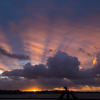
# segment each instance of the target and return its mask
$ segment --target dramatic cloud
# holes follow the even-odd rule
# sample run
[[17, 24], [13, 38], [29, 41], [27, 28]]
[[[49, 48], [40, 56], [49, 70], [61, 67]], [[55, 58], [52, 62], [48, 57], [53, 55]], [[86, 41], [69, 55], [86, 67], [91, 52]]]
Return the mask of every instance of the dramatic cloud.
[[49, 70], [52, 75], [52, 77], [67, 78], [74, 78], [72, 79], [77, 78], [83, 77], [80, 75], [82, 75], [79, 70], [80, 61], [79, 61], [77, 57], [73, 57], [68, 55], [68, 54], [64, 52], [58, 51], [54, 57], [49, 57], [47, 61], [47, 65]]
[[[42, 89], [51, 89], [58, 88], [66, 86], [70, 87], [69, 88], [73, 86], [78, 88], [80, 86], [78, 85], [87, 86], [85, 85], [94, 86], [99, 86], [100, 82], [99, 78], [100, 70], [100, 62], [99, 64], [100, 59], [99, 55], [96, 55], [95, 61], [96, 63], [93, 68], [87, 70], [81, 69], [83, 70], [79, 70], [80, 62], [77, 57], [73, 57], [68, 55], [68, 54], [64, 52], [58, 51], [53, 57], [49, 57], [47, 61], [47, 65], [40, 64], [38, 65], [31, 65], [31, 63], [27, 63], [24, 67], [23, 65], [23, 69], [15, 69], [11, 71], [4, 71], [2, 75], [0, 76], [4, 77], [6, 76], [14, 80], [19, 79], [22, 77], [23, 80], [25, 80], [29, 79], [29, 81], [34, 80], [35, 84], [34, 85], [40, 87]], [[26, 85], [26, 82], [25, 83]]]
[[21, 60], [29, 60], [30, 59], [29, 56], [23, 55], [10, 54], [10, 53], [5, 50], [1, 47], [0, 48], [0, 54], [1, 54], [8, 57]]
[[27, 63], [24, 67], [23, 69], [16, 69], [9, 72], [10, 71], [7, 71], [3, 72], [3, 75], [8, 76], [22, 76], [26, 78], [32, 79], [45, 78], [62, 78], [77, 79], [86, 77], [86, 74], [84, 73], [80, 70], [79, 69], [80, 62], [79, 62], [77, 57], [73, 57], [68, 55], [68, 54], [64, 52], [58, 51], [55, 55], [54, 57], [49, 57], [47, 61], [47, 65], [46, 66], [42, 64], [37, 65], [33, 66], [32, 67], [31, 63]]
[[93, 63], [94, 67], [90, 69], [87, 70], [87, 72], [94, 76], [98, 78], [100, 78], [100, 54], [96, 54], [95, 59], [94, 58]]
[[99, 68], [100, 64], [100, 54], [96, 54], [95, 57], [95, 59], [93, 60], [93, 64], [96, 68], [98, 66]]

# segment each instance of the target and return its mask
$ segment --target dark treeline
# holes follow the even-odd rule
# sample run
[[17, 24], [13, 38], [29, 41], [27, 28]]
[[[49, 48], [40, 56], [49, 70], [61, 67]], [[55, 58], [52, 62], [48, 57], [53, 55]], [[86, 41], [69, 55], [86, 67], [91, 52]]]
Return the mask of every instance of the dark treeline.
[[0, 94], [19, 94], [32, 93], [57, 93], [61, 91], [51, 91], [45, 90], [47, 91], [34, 91], [36, 92], [32, 91], [26, 91], [14, 90], [0, 90]]
[[54, 90], [50, 91], [46, 90], [42, 91], [34, 91], [36, 92], [32, 91], [26, 91], [14, 90], [0, 90], [0, 94], [18, 94], [31, 93], [61, 93], [63, 91]]
[[0, 94], [23, 94], [24, 92], [17, 90], [0, 90]]

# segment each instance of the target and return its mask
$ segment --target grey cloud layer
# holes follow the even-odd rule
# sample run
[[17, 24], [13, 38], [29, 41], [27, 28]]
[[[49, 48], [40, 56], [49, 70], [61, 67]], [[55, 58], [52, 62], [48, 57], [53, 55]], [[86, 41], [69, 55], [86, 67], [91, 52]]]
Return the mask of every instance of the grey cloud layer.
[[71, 86], [72, 84], [72, 83], [66, 80], [60, 79], [51, 78], [49, 79], [44, 78], [40, 79], [36, 79], [30, 80], [24, 78], [20, 79], [22, 78], [11, 77], [13, 78], [4, 78], [2, 79], [1, 77], [0, 82], [0, 89], [9, 90], [13, 89], [12, 90], [18, 89], [23, 90], [25, 90], [30, 89], [38, 87], [40, 89], [55, 89], [53, 88], [59, 87], [59, 88], [68, 85], [66, 86]]
[[27, 63], [23, 68], [24, 69], [16, 69], [9, 72], [10, 71], [7, 71], [3, 72], [3, 75], [11, 77], [9, 76], [22, 76], [29, 79], [33, 79], [46, 78], [62, 78], [77, 79], [85, 78], [89, 75], [87, 74], [83, 71], [79, 70], [79, 68], [80, 62], [79, 62], [77, 57], [72, 57], [68, 55], [68, 54], [64, 52], [58, 51], [55, 55], [54, 57], [49, 57], [47, 61], [47, 65], [40, 64], [38, 65], [32, 66], [31, 63]]

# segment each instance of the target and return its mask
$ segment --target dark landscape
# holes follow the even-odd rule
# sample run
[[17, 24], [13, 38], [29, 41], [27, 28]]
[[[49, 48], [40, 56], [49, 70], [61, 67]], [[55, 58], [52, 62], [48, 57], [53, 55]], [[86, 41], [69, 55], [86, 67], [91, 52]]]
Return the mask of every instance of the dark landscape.
[[[64, 91], [53, 90], [51, 91], [35, 91], [37, 92], [30, 91], [26, 91], [12, 90], [0, 90], [0, 99], [35, 99], [33, 100], [38, 99], [42, 99], [40, 100], [47, 99], [45, 100], [51, 99], [62, 100], [66, 100], [73, 99], [71, 95], [69, 99], [67, 99], [67, 97], [66, 93], [63, 99], [59, 98]], [[73, 92], [76, 97], [77, 95], [77, 99], [75, 99], [75, 100], [79, 99], [77, 100], [81, 100], [84, 99], [82, 100], [86, 99], [100, 99], [100, 92]], [[92, 97], [89, 98], [89, 96], [92, 96], [92, 95], [97, 96], [99, 97], [95, 97], [91, 98]], [[81, 97], [85, 95], [86, 96], [88, 95], [88, 97], [83, 97]]]

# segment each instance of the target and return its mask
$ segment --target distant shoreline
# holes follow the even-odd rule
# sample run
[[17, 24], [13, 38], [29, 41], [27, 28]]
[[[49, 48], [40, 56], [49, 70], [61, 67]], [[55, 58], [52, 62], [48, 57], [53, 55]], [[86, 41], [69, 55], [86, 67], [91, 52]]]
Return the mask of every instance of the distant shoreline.
[[[0, 90], [0, 94], [23, 94], [28, 93], [41, 94], [58, 94], [64, 92], [62, 91], [57, 90], [51, 91], [47, 91], [49, 90], [45, 91], [27, 91], [13, 90]], [[89, 91], [87, 92], [81, 91], [83, 92], [79, 91], [72, 91], [75, 93], [100, 93], [99, 91], [93, 92]]]

